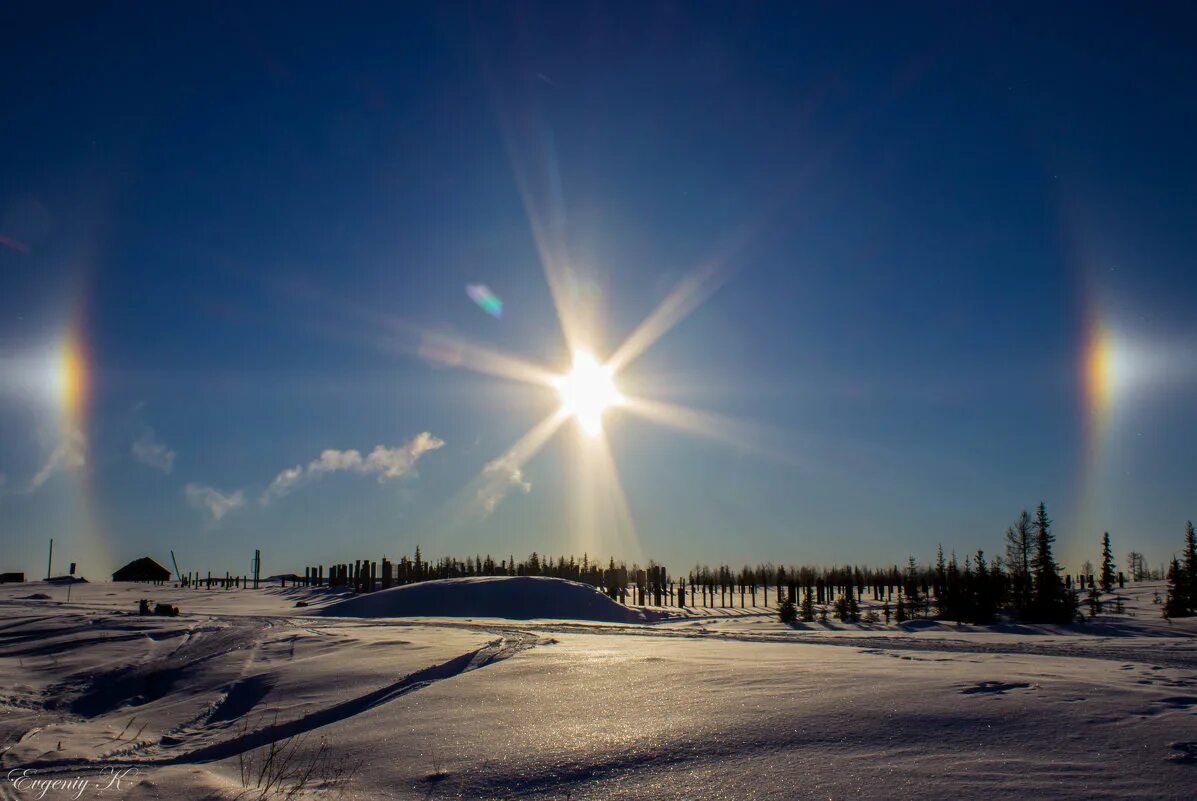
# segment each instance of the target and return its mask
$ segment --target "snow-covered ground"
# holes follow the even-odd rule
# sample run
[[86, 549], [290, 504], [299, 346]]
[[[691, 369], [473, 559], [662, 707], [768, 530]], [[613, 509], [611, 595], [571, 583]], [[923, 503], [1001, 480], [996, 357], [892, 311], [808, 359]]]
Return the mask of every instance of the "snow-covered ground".
[[[0, 798], [34, 798], [44, 788], [34, 780], [59, 780], [44, 798], [74, 798], [84, 780], [88, 798], [233, 798], [253, 784], [272, 742], [295, 747], [295, 765], [328, 747], [306, 783], [314, 799], [339, 790], [348, 798], [724, 799], [1195, 798], [1197, 785], [1197, 620], [1165, 622], [1153, 600], [1161, 584], [1135, 584], [1124, 591], [1126, 613], [1071, 627], [1019, 626], [974, 627], [919, 621], [899, 625], [818, 623], [787, 627], [765, 608], [614, 612], [577, 585], [536, 580], [544, 585], [412, 587], [358, 598], [324, 589], [198, 590], [101, 583], [67, 587], [33, 583], [0, 587]], [[138, 597], [178, 604], [179, 618], [137, 616]], [[477, 590], [487, 605], [525, 619], [484, 618], [467, 600]], [[391, 617], [431, 609], [458, 617]]]

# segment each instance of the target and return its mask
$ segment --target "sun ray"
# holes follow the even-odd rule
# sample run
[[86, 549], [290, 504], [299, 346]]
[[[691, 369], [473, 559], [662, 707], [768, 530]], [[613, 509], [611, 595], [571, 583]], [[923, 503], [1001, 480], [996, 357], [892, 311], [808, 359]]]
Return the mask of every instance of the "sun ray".
[[510, 96], [505, 95], [484, 59], [484, 74], [489, 87], [508, 159], [567, 347], [572, 352], [582, 347], [595, 332], [587, 332], [579, 302], [578, 281], [570, 260], [565, 234], [565, 206], [553, 132], [545, 122], [531, 94], [527, 94], [518, 109]]
[[479, 373], [513, 381], [552, 387], [558, 376], [546, 368], [512, 354], [475, 343], [462, 336], [425, 327], [398, 316], [368, 308], [337, 297], [324, 289], [295, 282], [278, 282], [278, 286], [288, 295], [305, 301], [318, 302], [321, 308], [320, 315], [306, 315], [302, 318], [307, 327], [331, 339], [359, 343], [384, 351], [417, 356], [441, 366], [463, 368]]
[[475, 514], [489, 515], [512, 489], [528, 486], [522, 472], [528, 461], [537, 454], [562, 425], [569, 415], [564, 409], [558, 409], [537, 423], [500, 456], [487, 463], [469, 488], [471, 509]]
[[575, 478], [571, 492], [575, 521], [573, 533], [574, 547], [588, 553], [619, 553], [636, 560], [642, 556], [640, 539], [607, 438], [601, 436], [596, 438], [578, 437], [574, 444], [575, 456], [571, 461], [575, 466]]
[[620, 345], [606, 364], [614, 371], [621, 370], [642, 354], [699, 306], [719, 288], [726, 278], [726, 270], [721, 260], [712, 259], [693, 271], [677, 284], [661, 302]]
[[763, 244], [772, 214], [767, 211], [742, 224], [722, 241], [711, 257], [702, 262], [679, 281], [668, 294], [615, 351], [608, 364], [615, 371], [621, 370], [641, 355], [693, 312], [722, 287], [737, 270], [743, 267], [750, 253]]
[[770, 458], [787, 464], [813, 467], [795, 453], [785, 451], [772, 444], [778, 441], [781, 432], [772, 431], [762, 426], [728, 416], [637, 396], [625, 396], [622, 408], [629, 412], [658, 424], [715, 441], [743, 451]]
[[505, 352], [478, 345], [458, 336], [423, 330], [415, 352], [423, 358], [445, 366], [464, 368], [479, 373], [514, 381], [552, 387], [558, 376], [538, 365]]

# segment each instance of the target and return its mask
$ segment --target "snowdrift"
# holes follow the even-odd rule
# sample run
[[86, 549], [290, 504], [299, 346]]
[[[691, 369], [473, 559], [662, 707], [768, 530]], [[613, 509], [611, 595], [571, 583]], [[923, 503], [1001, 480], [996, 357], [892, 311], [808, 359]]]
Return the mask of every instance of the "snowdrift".
[[569, 619], [624, 623], [651, 622], [662, 617], [658, 613], [626, 607], [613, 601], [597, 589], [589, 585], [557, 578], [541, 577], [474, 577], [423, 582], [361, 595], [325, 606], [316, 614], [341, 617], [483, 617], [517, 619]]

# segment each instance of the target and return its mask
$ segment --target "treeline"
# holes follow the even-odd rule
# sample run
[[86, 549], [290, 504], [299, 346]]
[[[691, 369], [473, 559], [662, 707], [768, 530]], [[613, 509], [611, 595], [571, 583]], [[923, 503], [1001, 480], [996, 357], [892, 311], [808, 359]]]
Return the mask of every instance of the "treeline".
[[[935, 617], [965, 623], [991, 623], [1001, 615], [1025, 622], [1068, 623], [1078, 618], [1078, 594], [1088, 589], [1086, 601], [1091, 616], [1102, 610], [1102, 594], [1124, 585], [1127, 576], [1116, 568], [1108, 531], [1103, 537], [1100, 567], [1085, 562], [1079, 574], [1062, 574], [1054, 556], [1055, 535], [1045, 505], [1041, 502], [1033, 515], [1024, 509], [1006, 530], [1004, 555], [987, 558], [983, 549], [959, 559], [955, 553], [946, 558], [941, 546], [932, 564], [921, 565], [912, 557], [900, 567], [780, 565], [769, 563], [741, 567], [696, 565], [680, 576], [652, 560], [645, 565], [592, 558], [589, 554], [551, 557], [535, 552], [518, 561], [513, 555], [496, 560], [491, 554], [426, 560], [420, 548], [394, 562], [384, 558], [380, 572], [376, 563], [364, 559], [329, 567], [327, 583], [361, 592], [430, 580], [488, 576], [548, 576], [594, 585], [620, 603], [712, 607], [775, 605], [782, 619], [811, 621], [831, 616], [846, 621]], [[1164, 612], [1169, 618], [1197, 613], [1197, 567], [1192, 523], [1187, 528], [1184, 559], [1173, 560]], [[291, 578], [301, 584], [326, 584], [324, 567], [312, 567]], [[1141, 554], [1131, 553], [1127, 568], [1135, 580], [1148, 577]], [[862, 615], [860, 603], [869, 596], [881, 606]]]
[[1163, 613], [1166, 618], [1197, 616], [1197, 539], [1193, 524], [1190, 520], [1186, 526], [1183, 554], [1182, 558], [1173, 557], [1168, 573], [1167, 597], [1164, 603]]

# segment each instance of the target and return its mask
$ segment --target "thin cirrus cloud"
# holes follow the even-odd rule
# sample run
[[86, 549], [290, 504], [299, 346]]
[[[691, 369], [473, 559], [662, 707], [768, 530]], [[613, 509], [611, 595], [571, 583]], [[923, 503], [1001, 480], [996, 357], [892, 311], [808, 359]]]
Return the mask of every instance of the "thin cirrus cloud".
[[510, 491], [516, 490], [528, 495], [532, 489], [532, 483], [525, 479], [521, 469], [508, 454], [491, 461], [483, 469], [483, 482], [478, 491], [477, 500], [484, 514], [490, 515]]
[[228, 493], [209, 486], [196, 483], [188, 483], [184, 489], [185, 495], [189, 504], [195, 508], [207, 511], [214, 522], [220, 521], [226, 514], [245, 505], [244, 493], [240, 490]]
[[170, 473], [177, 453], [158, 440], [154, 431], [148, 428], [132, 443], [131, 453], [137, 461], [147, 466], [165, 473]]
[[45, 464], [31, 479], [24, 493], [32, 493], [41, 487], [55, 473], [64, 470], [78, 470], [84, 467], [86, 463], [86, 439], [80, 429], [72, 428], [64, 432], [59, 442]]
[[378, 445], [365, 456], [355, 449], [346, 450], [326, 449], [306, 466], [298, 465], [283, 470], [275, 477], [260, 499], [260, 504], [264, 506], [290, 493], [300, 484], [317, 480], [326, 474], [337, 472], [348, 472], [364, 475], [374, 475], [380, 483], [412, 473], [417, 462], [423, 454], [444, 447], [444, 441], [428, 432], [421, 432], [405, 444], [394, 447]]

